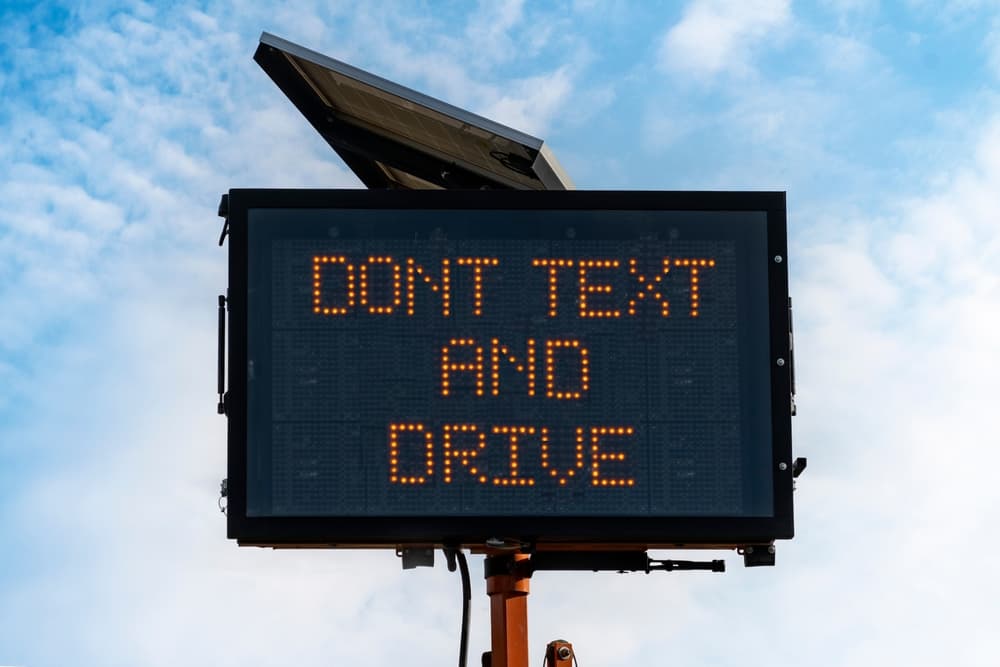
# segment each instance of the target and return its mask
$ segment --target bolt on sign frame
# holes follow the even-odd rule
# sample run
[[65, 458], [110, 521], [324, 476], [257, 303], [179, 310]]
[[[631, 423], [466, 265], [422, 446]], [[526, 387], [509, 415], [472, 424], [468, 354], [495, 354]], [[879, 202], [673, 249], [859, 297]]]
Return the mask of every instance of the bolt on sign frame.
[[716, 192], [233, 190], [228, 195], [229, 252], [228, 535], [242, 545], [389, 548], [444, 545], [483, 549], [500, 542], [538, 549], [738, 547], [792, 537], [791, 375], [784, 192]]

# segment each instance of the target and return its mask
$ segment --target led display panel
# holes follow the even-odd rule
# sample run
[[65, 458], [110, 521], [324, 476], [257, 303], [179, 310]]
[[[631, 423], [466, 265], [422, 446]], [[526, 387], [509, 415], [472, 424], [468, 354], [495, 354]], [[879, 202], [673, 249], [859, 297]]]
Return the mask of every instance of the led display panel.
[[737, 545], [791, 537], [790, 402], [784, 194], [774, 193], [424, 191], [420, 192], [232, 190], [229, 196], [230, 252], [230, 374], [226, 410], [230, 421], [229, 533], [242, 543], [272, 545], [395, 546], [414, 544], [484, 545], [492, 538], [528, 544], [674, 546]]

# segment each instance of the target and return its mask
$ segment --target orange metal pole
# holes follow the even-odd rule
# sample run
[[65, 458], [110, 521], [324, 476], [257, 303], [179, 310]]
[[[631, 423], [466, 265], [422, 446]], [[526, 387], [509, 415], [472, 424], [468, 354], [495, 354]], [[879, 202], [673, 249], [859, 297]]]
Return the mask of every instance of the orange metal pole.
[[517, 565], [527, 565], [526, 561], [531, 557], [527, 554], [515, 554], [512, 560], [514, 566], [510, 574], [496, 574], [487, 577], [487, 591], [491, 601], [491, 660], [490, 667], [528, 667], [528, 645], [527, 600], [529, 592], [529, 579]]

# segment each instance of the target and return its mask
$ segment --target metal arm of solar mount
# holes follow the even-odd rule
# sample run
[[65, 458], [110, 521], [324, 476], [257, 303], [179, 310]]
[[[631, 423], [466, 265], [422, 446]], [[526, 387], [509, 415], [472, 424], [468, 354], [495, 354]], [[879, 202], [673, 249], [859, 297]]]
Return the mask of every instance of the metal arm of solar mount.
[[613, 571], [621, 573], [629, 572], [678, 571], [698, 571], [725, 572], [725, 560], [699, 561], [653, 559], [644, 551], [544, 552], [533, 552], [528, 559], [515, 559], [511, 556], [496, 556], [488, 558], [486, 562], [487, 577], [494, 575], [514, 575], [530, 578], [535, 571]]
[[223, 194], [222, 193], [218, 210], [218, 216], [224, 218], [224, 221], [218, 244], [221, 248], [229, 232], [229, 194]]
[[792, 297], [788, 297], [788, 320], [789, 324], [788, 328], [789, 338], [789, 371], [790, 391], [791, 415], [795, 417], [797, 413], [796, 398], [795, 355]]
[[217, 379], [218, 383], [217, 387], [219, 399], [217, 410], [218, 414], [226, 414], [225, 379], [225, 355], [226, 333], [226, 314], [227, 298], [220, 294], [218, 297], [218, 375]]
[[[219, 295], [218, 300], [218, 383], [217, 387], [219, 399], [216, 412], [221, 415], [226, 414], [225, 375], [226, 316], [228, 301], [226, 296]], [[225, 219], [222, 231], [218, 243], [221, 248], [229, 230], [229, 194], [222, 194], [217, 214]]]

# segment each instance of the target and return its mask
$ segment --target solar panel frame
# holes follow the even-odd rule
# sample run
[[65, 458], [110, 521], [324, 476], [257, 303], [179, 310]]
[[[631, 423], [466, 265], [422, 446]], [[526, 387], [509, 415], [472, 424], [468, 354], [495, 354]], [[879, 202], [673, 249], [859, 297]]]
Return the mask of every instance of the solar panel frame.
[[368, 188], [419, 189], [573, 189], [573, 185], [550, 149], [542, 140], [265, 32], [253, 57]]

